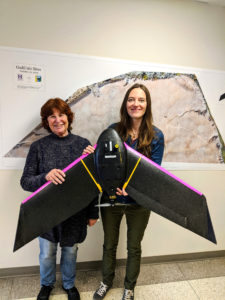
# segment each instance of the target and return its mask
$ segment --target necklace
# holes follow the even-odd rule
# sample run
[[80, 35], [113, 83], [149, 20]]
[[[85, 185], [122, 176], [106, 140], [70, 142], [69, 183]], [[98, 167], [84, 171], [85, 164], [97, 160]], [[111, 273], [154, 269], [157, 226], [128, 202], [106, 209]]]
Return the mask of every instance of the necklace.
[[135, 131], [132, 127], [131, 132], [131, 136], [132, 140], [134, 140], [138, 138], [139, 130], [137, 130]]

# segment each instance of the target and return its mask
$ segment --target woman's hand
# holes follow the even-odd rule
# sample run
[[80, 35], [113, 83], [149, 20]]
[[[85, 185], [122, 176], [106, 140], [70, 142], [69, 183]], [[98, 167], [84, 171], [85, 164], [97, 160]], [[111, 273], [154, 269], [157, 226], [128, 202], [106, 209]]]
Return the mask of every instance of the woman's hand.
[[123, 195], [124, 196], [128, 196], [128, 193], [124, 190], [126, 189], [122, 189], [122, 190], [119, 188], [117, 188], [117, 190], [116, 194], [122, 196]]
[[89, 145], [83, 150], [83, 151], [82, 155], [94, 153], [95, 149], [93, 146]]
[[46, 180], [49, 181], [50, 181], [56, 185], [61, 184], [65, 181], [65, 177], [66, 175], [62, 170], [58, 169], [52, 169], [45, 177]]
[[91, 226], [95, 225], [95, 223], [99, 220], [97, 219], [90, 219], [88, 220], [88, 224], [91, 228]]

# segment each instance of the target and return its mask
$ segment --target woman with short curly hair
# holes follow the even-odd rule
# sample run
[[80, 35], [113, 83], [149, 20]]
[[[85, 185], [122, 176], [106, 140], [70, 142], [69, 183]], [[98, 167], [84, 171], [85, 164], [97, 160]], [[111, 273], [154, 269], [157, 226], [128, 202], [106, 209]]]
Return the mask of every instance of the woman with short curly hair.
[[[49, 180], [56, 185], [61, 184], [66, 180], [65, 174], [62, 170], [68, 165], [76, 159], [81, 156], [83, 148], [89, 144], [88, 140], [71, 133], [73, 118], [73, 113], [67, 103], [58, 97], [47, 101], [41, 108], [41, 115], [43, 127], [49, 131], [49, 135], [38, 140], [31, 144], [21, 180], [21, 184], [24, 190], [32, 192], [36, 190]], [[80, 296], [78, 291], [74, 284], [76, 273], [76, 260], [78, 244], [84, 241], [87, 233], [87, 224], [90, 226], [94, 225], [98, 218], [98, 211], [92, 202], [89, 207], [83, 210], [64, 221], [39, 237], [40, 253], [39, 257], [40, 267], [41, 289], [36, 300], [48, 300], [52, 290], [56, 281], [56, 255], [58, 243], [61, 247], [61, 259], [60, 264], [62, 276], [63, 289], [67, 292], [69, 300], [80, 300]]]

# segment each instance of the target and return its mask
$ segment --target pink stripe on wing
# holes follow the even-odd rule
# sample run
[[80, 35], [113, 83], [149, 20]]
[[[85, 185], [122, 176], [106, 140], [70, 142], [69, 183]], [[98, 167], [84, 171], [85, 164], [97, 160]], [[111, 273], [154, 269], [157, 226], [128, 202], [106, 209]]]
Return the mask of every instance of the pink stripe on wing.
[[148, 158], [138, 152], [129, 146], [125, 143], [124, 142], [125, 147], [130, 151], [134, 153], [140, 157], [147, 161], [151, 164], [155, 166], [156, 168], [160, 169], [160, 170], [168, 175], [173, 178], [177, 181], [181, 183], [198, 194], [201, 195], [202, 195], [202, 193], [198, 191], [198, 190], [191, 186], [187, 183], [185, 182], [181, 179], [176, 176], [165, 169]]
[[[51, 181], [48, 181], [29, 196], [26, 199], [22, 201], [22, 204], [26, 203], [29, 200], [38, 193], [51, 183]], [[79, 162], [79, 161], [83, 159], [90, 154], [86, 154], [81, 156], [80, 157], [70, 164], [65, 168], [64, 167], [63, 172], [66, 172]], [[92, 147], [96, 148], [97, 144]]]
[[34, 196], [48, 185], [52, 182], [49, 181], [47, 182], [34, 192], [24, 200], [23, 199], [22, 204], [26, 203], [26, 202], [32, 198]]

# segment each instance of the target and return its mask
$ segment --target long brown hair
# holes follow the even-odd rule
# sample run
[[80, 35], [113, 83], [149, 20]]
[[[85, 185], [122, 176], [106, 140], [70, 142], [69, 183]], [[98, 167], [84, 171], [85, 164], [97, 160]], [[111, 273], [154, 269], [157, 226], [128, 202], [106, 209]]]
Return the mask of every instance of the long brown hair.
[[47, 118], [51, 115], [53, 114], [53, 109], [56, 109], [60, 111], [60, 113], [66, 114], [68, 119], [68, 130], [70, 131], [72, 130], [72, 126], [71, 125], [73, 121], [74, 117], [74, 113], [71, 110], [69, 106], [65, 101], [60, 98], [50, 98], [41, 108], [41, 112], [40, 112], [42, 120], [42, 126], [50, 132], [52, 131], [50, 130]]
[[146, 86], [142, 84], [136, 83], [128, 89], [125, 95], [120, 111], [120, 122], [118, 123], [116, 128], [119, 134], [124, 141], [126, 141], [127, 140], [129, 136], [128, 132], [132, 129], [132, 124], [130, 116], [128, 115], [126, 106], [127, 102], [130, 92], [134, 89], [139, 88], [143, 90], [146, 96], [147, 105], [145, 114], [144, 115], [139, 129], [138, 142], [138, 151], [148, 157], [152, 156], [151, 155], [151, 149], [150, 145], [154, 136], [153, 122], [151, 106], [151, 97], [149, 91]]

